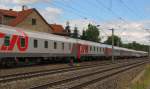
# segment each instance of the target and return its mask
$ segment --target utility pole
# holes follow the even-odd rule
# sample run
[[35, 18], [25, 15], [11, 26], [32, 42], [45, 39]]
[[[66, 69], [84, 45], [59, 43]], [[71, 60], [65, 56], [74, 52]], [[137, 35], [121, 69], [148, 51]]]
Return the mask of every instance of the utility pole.
[[112, 32], [112, 63], [114, 63], [114, 29], [113, 28], [109, 30], [113, 31]]
[[149, 46], [149, 60], [150, 58], [150, 44]]

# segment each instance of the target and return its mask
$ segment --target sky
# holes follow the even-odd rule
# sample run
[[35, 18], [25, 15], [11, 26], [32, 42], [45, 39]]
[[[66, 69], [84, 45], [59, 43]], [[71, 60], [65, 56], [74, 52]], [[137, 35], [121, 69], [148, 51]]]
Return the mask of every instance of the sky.
[[53, 23], [61, 24], [65, 27], [66, 22], [69, 21], [72, 28], [72, 29], [76, 26], [77, 26], [80, 32], [80, 34], [82, 34], [82, 30], [87, 28], [87, 25], [90, 23], [96, 25], [100, 25], [99, 30], [100, 28], [100, 32], [102, 39], [102, 41], [106, 41], [107, 37], [111, 35], [111, 31], [107, 29], [115, 28], [115, 35], [121, 37], [124, 43], [128, 43], [134, 41], [135, 41], [142, 44], [146, 44], [150, 45], [150, 0], [0, 0], [0, 8], [3, 9], [9, 9], [11, 8], [18, 11], [21, 10], [21, 5], [25, 5], [29, 8], [36, 8], [48, 22], [52, 24]]

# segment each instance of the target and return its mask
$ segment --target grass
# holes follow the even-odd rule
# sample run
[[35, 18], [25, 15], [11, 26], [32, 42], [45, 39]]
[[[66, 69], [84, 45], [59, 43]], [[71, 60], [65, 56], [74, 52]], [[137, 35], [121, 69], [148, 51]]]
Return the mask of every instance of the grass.
[[131, 89], [148, 89], [146, 88], [150, 87], [150, 65], [147, 65], [146, 68], [144, 75], [137, 81], [131, 85]]

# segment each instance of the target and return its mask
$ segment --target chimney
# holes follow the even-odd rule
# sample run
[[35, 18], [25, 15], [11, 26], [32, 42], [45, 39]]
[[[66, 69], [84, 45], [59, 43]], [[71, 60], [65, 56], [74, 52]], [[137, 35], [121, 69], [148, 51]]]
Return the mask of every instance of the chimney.
[[13, 11], [13, 9], [9, 9], [9, 11]]
[[25, 5], [22, 6], [22, 11], [27, 10], [29, 8]]
[[25, 5], [22, 6], [22, 11], [26, 10], [25, 9]]

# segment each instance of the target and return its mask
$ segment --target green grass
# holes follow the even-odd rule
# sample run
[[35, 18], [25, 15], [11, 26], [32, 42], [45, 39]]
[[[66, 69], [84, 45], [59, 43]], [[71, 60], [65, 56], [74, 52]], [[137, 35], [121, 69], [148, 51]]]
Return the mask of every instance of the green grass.
[[147, 89], [148, 86], [150, 86], [150, 66], [149, 64], [146, 68], [144, 75], [140, 78], [141, 79], [131, 85], [131, 89]]

